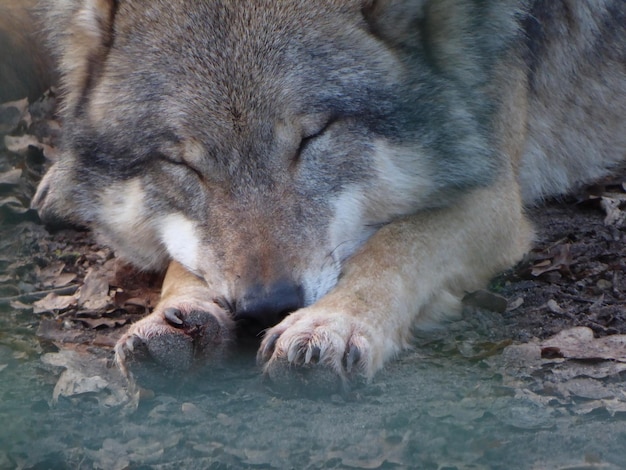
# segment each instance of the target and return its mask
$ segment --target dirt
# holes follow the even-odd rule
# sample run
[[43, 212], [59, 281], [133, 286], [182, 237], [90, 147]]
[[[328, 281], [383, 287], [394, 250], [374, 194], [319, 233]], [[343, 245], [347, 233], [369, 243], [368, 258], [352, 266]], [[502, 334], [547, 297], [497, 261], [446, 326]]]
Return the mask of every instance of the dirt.
[[[149, 311], [158, 298], [159, 275], [138, 272], [120, 262], [88, 232], [67, 227], [50, 233], [28, 206], [39, 178], [54, 158], [61, 130], [53, 115], [54, 93], [27, 108], [22, 104], [0, 106], [0, 134], [10, 138], [0, 142], [0, 335], [0, 413], [12, 421], [0, 434], [0, 468], [418, 468], [619, 468], [626, 465], [622, 442], [626, 435], [626, 402], [623, 393], [625, 355], [598, 353], [597, 341], [607, 336], [622, 341], [626, 330], [626, 228], [620, 207], [625, 197], [623, 179], [618, 176], [561, 201], [552, 201], [528, 211], [538, 231], [534, 250], [517, 267], [493, 280], [489, 292], [470, 299], [462, 320], [416, 336], [415, 349], [392, 363], [372, 382], [343, 395], [327, 397], [284, 397], [261, 380], [251, 349], [234, 355], [224, 369], [197, 372], [159, 389], [141, 389], [132, 394], [111, 363], [113, 344], [127, 326]], [[573, 332], [583, 353], [568, 353], [567, 341], [550, 339], [560, 332]], [[591, 329], [593, 338], [585, 338], [585, 328]]]

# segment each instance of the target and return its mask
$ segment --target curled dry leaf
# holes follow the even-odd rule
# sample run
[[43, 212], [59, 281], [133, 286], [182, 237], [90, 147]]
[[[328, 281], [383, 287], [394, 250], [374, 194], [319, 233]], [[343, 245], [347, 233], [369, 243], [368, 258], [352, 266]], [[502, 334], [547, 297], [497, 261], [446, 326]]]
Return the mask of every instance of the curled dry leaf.
[[99, 272], [96, 268], [90, 268], [78, 293], [78, 304], [89, 310], [100, 310], [105, 308], [113, 302], [109, 294], [109, 284], [107, 274]]
[[0, 198], [0, 208], [3, 208], [15, 214], [23, 214], [29, 211], [29, 207], [17, 198], [13, 196], [8, 196]]
[[77, 275], [74, 273], [64, 273], [63, 271], [66, 265], [63, 261], [57, 261], [50, 264], [44, 268], [35, 267], [37, 278], [42, 285], [46, 287], [62, 287], [68, 285], [76, 279]]
[[4, 141], [6, 148], [10, 151], [14, 153], [21, 154], [25, 154], [30, 146], [32, 146], [43, 149], [43, 146], [36, 137], [32, 135], [27, 134], [22, 136], [5, 136]]
[[569, 268], [572, 262], [571, 245], [566, 243], [567, 244], [561, 244], [549, 250], [545, 258], [533, 265], [531, 272], [532, 276], [537, 277], [551, 271], [562, 271], [565, 273], [569, 273]]
[[88, 327], [94, 329], [105, 327], [106, 328], [113, 328], [117, 327], [122, 326], [129, 321], [125, 318], [110, 318], [101, 316], [97, 318], [91, 318], [79, 317], [75, 320], [82, 323]]
[[542, 355], [556, 356], [571, 359], [578, 359], [587, 360], [591, 359], [602, 360], [612, 360], [622, 362], [626, 362], [626, 335], [615, 335], [599, 338], [595, 338], [592, 330], [587, 327], [575, 327], [561, 332], [545, 341], [541, 342]]
[[599, 409], [604, 409], [613, 417], [617, 413], [626, 413], [626, 402], [615, 398], [606, 399], [587, 401], [576, 406], [573, 411], [577, 414], [584, 415]]
[[612, 194], [601, 197], [600, 205], [606, 214], [604, 221], [604, 225], [611, 225], [619, 228], [623, 226], [626, 219], [626, 213], [621, 209], [626, 201], [626, 195], [620, 194]]
[[59, 295], [53, 292], [51, 292], [42, 299], [33, 303], [33, 313], [38, 314], [49, 312], [63, 311], [75, 306], [77, 303], [77, 299], [75, 295]]
[[14, 185], [18, 184], [22, 175], [22, 169], [12, 169], [2, 173], [0, 173], [0, 185]]
[[61, 397], [69, 398], [90, 393], [96, 397], [101, 406], [112, 407], [127, 404], [129, 397], [126, 391], [124, 379], [116, 368], [108, 367], [106, 358], [98, 357], [84, 350], [78, 349], [74, 350], [65, 349], [55, 353], [48, 353], [42, 356], [42, 362], [48, 365], [65, 369], [61, 374], [53, 391], [53, 401], [57, 402]]

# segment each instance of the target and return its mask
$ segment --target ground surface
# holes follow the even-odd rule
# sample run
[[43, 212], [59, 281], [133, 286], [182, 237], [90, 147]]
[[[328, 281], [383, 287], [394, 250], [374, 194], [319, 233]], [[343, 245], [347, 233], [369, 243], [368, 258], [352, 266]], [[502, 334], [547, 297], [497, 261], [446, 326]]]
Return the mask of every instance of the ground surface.
[[490, 292], [469, 297], [464, 319], [438, 331], [417, 335], [415, 350], [401, 357], [369, 384], [340, 397], [282, 397], [261, 381], [251, 350], [236, 354], [226, 368], [171, 381], [171, 387], [132, 394], [111, 363], [111, 346], [129, 324], [150, 310], [158, 298], [159, 276], [140, 274], [118, 262], [109, 250], [97, 244], [89, 233], [66, 229], [49, 234], [28, 206], [38, 180], [54, 155], [61, 129], [52, 118], [53, 96], [26, 108], [24, 103], [0, 107], [0, 413], [5, 424], [0, 430], [0, 468], [242, 468], [626, 468], [626, 396], [623, 391], [626, 375], [626, 229], [620, 205], [626, 197], [620, 177], [564, 201], [552, 202], [529, 212], [539, 234], [535, 250], [518, 267], [494, 280]]

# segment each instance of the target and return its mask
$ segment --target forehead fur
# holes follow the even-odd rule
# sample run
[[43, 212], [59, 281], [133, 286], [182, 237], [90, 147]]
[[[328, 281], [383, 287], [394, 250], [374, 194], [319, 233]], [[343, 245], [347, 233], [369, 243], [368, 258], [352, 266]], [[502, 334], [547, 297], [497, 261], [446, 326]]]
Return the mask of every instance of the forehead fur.
[[[360, 1], [294, 1], [256, 0], [243, 2], [229, 1], [177, 2], [175, 6], [160, 1], [148, 2], [139, 9], [131, 2], [121, 4], [117, 13], [113, 42], [106, 69], [116, 80], [125, 76], [138, 83], [135, 77], [140, 77], [142, 86], [175, 97], [183, 95], [187, 113], [195, 104], [211, 111], [211, 118], [230, 125], [231, 120], [245, 120], [247, 114], [255, 112], [265, 117], [272, 116], [280, 103], [305, 100], [308, 112], [316, 111], [310, 108], [327, 99], [342, 96], [350, 86], [357, 87], [361, 100], [363, 90], [377, 78], [366, 73], [367, 67], [380, 68], [381, 74], [391, 69], [380, 52], [381, 46], [366, 33], [365, 21], [360, 11]], [[309, 80], [314, 74], [316, 82]], [[176, 78], [185, 76], [184, 82]]]

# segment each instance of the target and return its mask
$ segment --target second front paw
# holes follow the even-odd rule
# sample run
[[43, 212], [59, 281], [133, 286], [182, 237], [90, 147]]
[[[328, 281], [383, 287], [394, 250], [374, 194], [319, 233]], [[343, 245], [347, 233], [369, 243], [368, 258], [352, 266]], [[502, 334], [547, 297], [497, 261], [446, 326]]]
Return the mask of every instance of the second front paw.
[[374, 333], [374, 328], [363, 319], [350, 314], [319, 309], [314, 306], [293, 313], [276, 326], [267, 331], [258, 353], [258, 360], [263, 366], [264, 375], [274, 384], [284, 389], [291, 388], [298, 392], [310, 390], [337, 391], [344, 391], [356, 381], [369, 380], [382, 367], [385, 357], [384, 341]]
[[122, 371], [130, 378], [136, 370], [140, 375], [147, 370], [158, 374], [169, 375], [187, 371], [195, 365], [203, 365], [222, 361], [234, 336], [234, 325], [232, 319], [216, 304], [208, 302], [169, 301], [165, 304], [159, 305], [154, 312], [131, 326], [127, 333], [120, 338], [115, 347], [116, 362]]

